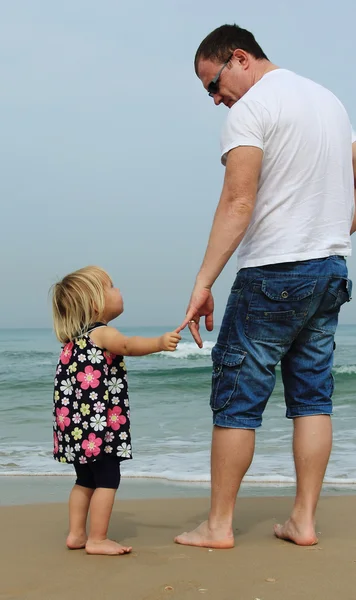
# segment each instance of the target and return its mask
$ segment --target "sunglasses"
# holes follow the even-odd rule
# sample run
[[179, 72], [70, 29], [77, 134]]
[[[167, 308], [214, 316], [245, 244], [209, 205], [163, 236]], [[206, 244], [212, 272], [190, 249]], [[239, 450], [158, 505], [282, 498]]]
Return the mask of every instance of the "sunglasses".
[[208, 85], [207, 87], [207, 91], [210, 97], [212, 97], [219, 92], [219, 80], [222, 72], [227, 65], [233, 57], [233, 52], [222, 66], [220, 70], [219, 70], [217, 74]]

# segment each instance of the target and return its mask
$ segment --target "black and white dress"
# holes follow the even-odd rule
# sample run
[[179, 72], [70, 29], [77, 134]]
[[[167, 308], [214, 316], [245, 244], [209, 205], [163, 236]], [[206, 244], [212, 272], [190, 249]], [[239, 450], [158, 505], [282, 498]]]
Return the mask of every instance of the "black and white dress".
[[83, 464], [99, 460], [108, 455], [115, 457], [120, 461], [132, 458], [130, 427], [130, 416], [126, 368], [123, 356], [116, 355], [96, 346], [90, 338], [90, 332], [99, 327], [107, 326], [102, 323], [95, 323], [82, 336], [63, 346], [58, 362], [54, 386], [53, 412], [54, 422], [54, 459], [62, 463]]

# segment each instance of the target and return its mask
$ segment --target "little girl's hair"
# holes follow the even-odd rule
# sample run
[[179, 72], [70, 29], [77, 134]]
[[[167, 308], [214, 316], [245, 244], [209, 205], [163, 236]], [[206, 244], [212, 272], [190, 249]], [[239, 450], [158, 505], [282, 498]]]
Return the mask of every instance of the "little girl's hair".
[[92, 324], [99, 320], [103, 313], [105, 304], [104, 287], [107, 284], [112, 285], [111, 277], [102, 268], [95, 266], [88, 266], [67, 275], [60, 281], [52, 286], [52, 302], [54, 329], [58, 340], [63, 343], [67, 343], [79, 336]]

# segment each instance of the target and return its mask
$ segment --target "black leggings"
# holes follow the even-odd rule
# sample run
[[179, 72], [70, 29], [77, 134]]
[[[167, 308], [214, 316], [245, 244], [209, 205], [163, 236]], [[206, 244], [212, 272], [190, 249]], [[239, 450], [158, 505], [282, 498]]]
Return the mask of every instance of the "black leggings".
[[84, 487], [94, 489], [99, 488], [118, 489], [121, 477], [120, 468], [120, 462], [115, 457], [105, 456], [100, 460], [84, 464], [76, 464], [74, 465], [77, 477], [75, 484]]

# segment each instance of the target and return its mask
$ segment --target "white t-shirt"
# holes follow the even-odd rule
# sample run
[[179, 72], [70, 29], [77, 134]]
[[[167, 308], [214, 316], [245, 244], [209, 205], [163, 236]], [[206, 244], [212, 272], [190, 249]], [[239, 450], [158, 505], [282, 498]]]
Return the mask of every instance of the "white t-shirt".
[[239, 146], [253, 146], [263, 149], [263, 159], [255, 207], [250, 224], [238, 250], [238, 264], [239, 268], [320, 258], [332, 255], [351, 256], [350, 231], [354, 209], [354, 182], [352, 164], [352, 142], [356, 140], [346, 110], [338, 99], [328, 90], [316, 83], [285, 69], [277, 69], [266, 74], [230, 109], [221, 137], [222, 164], [226, 164], [227, 152]]

